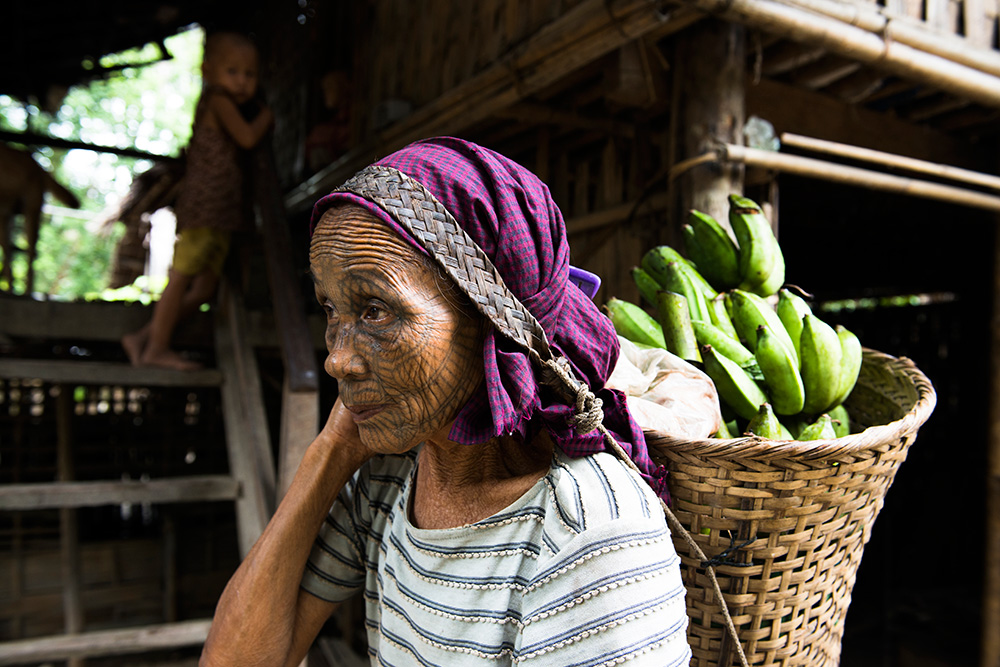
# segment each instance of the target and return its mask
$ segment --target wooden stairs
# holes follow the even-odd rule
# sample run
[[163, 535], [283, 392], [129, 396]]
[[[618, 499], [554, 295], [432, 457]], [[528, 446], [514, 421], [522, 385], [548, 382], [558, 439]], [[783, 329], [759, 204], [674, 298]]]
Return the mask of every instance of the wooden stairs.
[[[88, 628], [81, 569], [84, 547], [78, 535], [77, 511], [106, 506], [159, 507], [172, 504], [233, 503], [239, 559], [244, 557], [265, 527], [304, 450], [319, 427], [319, 377], [315, 349], [295, 271], [270, 155], [262, 152], [256, 165], [257, 221], [273, 312], [248, 311], [240, 281], [225, 279], [213, 308], [177, 330], [181, 343], [199, 341], [215, 360], [215, 367], [189, 372], [131, 367], [125, 360], [9, 355], [0, 355], [0, 387], [43, 386], [55, 407], [43, 416], [50, 430], [55, 420], [55, 480], [0, 484], [0, 516], [46, 511], [58, 512], [58, 535], [63, 633], [17, 638], [0, 643], [0, 665], [40, 664], [56, 660], [79, 666], [85, 660], [199, 646], [206, 638], [211, 618], [177, 619], [176, 610], [165, 604], [164, 622], [137, 626], [125, 621], [118, 627]], [[76, 480], [74, 470], [74, 389], [87, 386], [156, 388], [164, 393], [217, 392], [229, 472], [136, 479]], [[43, 301], [0, 295], [0, 349], [25, 349], [16, 343], [29, 340], [43, 351], [47, 341], [70, 341], [79, 346], [113, 346], [124, 333], [144, 324], [152, 308], [124, 304]], [[269, 423], [256, 348], [268, 346], [280, 350], [282, 374], [280, 417], [277, 425]], [[19, 576], [31, 563], [15, 562], [11, 576]], [[277, 448], [272, 445], [272, 433], [278, 433]], [[0, 607], [5, 588], [0, 583]]]

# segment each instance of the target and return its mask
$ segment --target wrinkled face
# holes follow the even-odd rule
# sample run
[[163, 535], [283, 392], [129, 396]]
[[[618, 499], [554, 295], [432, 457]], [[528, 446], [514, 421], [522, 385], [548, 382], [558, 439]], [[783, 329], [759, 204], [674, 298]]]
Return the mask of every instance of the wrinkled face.
[[256, 51], [252, 45], [232, 43], [219, 48], [204, 65], [204, 76], [207, 82], [220, 87], [233, 96], [237, 103], [241, 104], [250, 100], [255, 95], [258, 79], [258, 61]]
[[355, 417], [363, 443], [381, 453], [403, 452], [428, 439], [445, 439], [455, 417], [483, 380], [481, 317], [464, 314], [440, 291], [438, 273], [423, 262], [416, 250], [383, 223], [359, 206], [341, 206], [326, 213], [317, 226], [309, 250], [317, 300], [327, 313], [325, 370], [337, 380], [341, 400]]

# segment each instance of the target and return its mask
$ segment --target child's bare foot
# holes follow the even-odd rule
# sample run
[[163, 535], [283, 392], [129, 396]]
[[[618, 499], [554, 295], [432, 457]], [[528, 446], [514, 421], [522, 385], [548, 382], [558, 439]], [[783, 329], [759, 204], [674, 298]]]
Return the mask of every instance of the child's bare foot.
[[134, 366], [138, 366], [140, 363], [147, 337], [142, 330], [126, 334], [121, 339], [121, 344], [130, 362]]
[[203, 368], [202, 364], [186, 359], [176, 352], [172, 350], [165, 350], [161, 352], [151, 352], [147, 350], [142, 356], [139, 363], [142, 366], [162, 368], [172, 370], [187, 371], [198, 370]]

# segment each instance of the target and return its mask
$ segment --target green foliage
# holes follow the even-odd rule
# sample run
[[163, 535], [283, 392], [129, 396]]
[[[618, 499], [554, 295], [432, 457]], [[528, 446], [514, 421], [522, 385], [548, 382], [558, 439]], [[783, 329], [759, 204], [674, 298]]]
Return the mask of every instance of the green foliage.
[[[137, 67], [125, 67], [87, 85], [72, 87], [55, 114], [47, 114], [35, 106], [0, 94], [0, 128], [17, 131], [30, 131], [75, 141], [120, 147], [131, 147], [154, 154], [177, 156], [189, 140], [194, 106], [201, 89], [200, 72], [203, 32], [198, 29], [182, 32], [165, 40], [171, 59]], [[151, 161], [86, 150], [64, 150], [40, 147], [33, 156], [81, 199], [81, 212], [52, 207], [52, 214], [43, 216], [36, 263], [36, 290], [63, 299], [76, 299], [104, 292], [117, 240], [123, 231], [121, 225], [97, 229], [94, 222], [98, 215], [113, 208], [129, 191], [134, 175], [151, 167]], [[103, 57], [98, 66], [109, 67], [153, 61], [160, 53], [154, 44]], [[13, 265], [16, 292], [23, 291], [24, 262], [17, 256]]]

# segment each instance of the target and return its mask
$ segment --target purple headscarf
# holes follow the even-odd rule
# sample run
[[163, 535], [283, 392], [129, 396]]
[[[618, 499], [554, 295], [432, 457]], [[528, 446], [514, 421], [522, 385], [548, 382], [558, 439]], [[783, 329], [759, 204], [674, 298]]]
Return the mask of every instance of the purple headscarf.
[[[529, 171], [500, 154], [470, 142], [450, 137], [438, 137], [414, 143], [374, 163], [394, 168], [428, 189], [493, 263], [509, 290], [541, 324], [553, 353], [567, 358], [577, 377], [584, 380], [603, 403], [604, 427], [615, 437], [655, 491], [666, 498], [664, 471], [650, 459], [642, 431], [629, 413], [623, 393], [603, 387], [618, 360], [619, 344], [613, 325], [569, 278], [569, 247], [563, 218], [546, 185]], [[525, 351], [491, 327], [484, 342], [485, 387], [462, 408], [449, 436], [456, 442], [473, 445], [509, 433], [529, 438], [533, 422], [543, 424], [556, 444], [569, 456], [582, 456], [606, 449], [602, 434], [596, 430], [580, 435], [569, 421], [575, 409], [541, 389], [538, 375]], [[363, 206], [426, 255], [427, 251], [385, 208], [352, 192], [334, 192], [317, 201], [312, 214], [313, 227], [330, 206], [347, 202]]]

